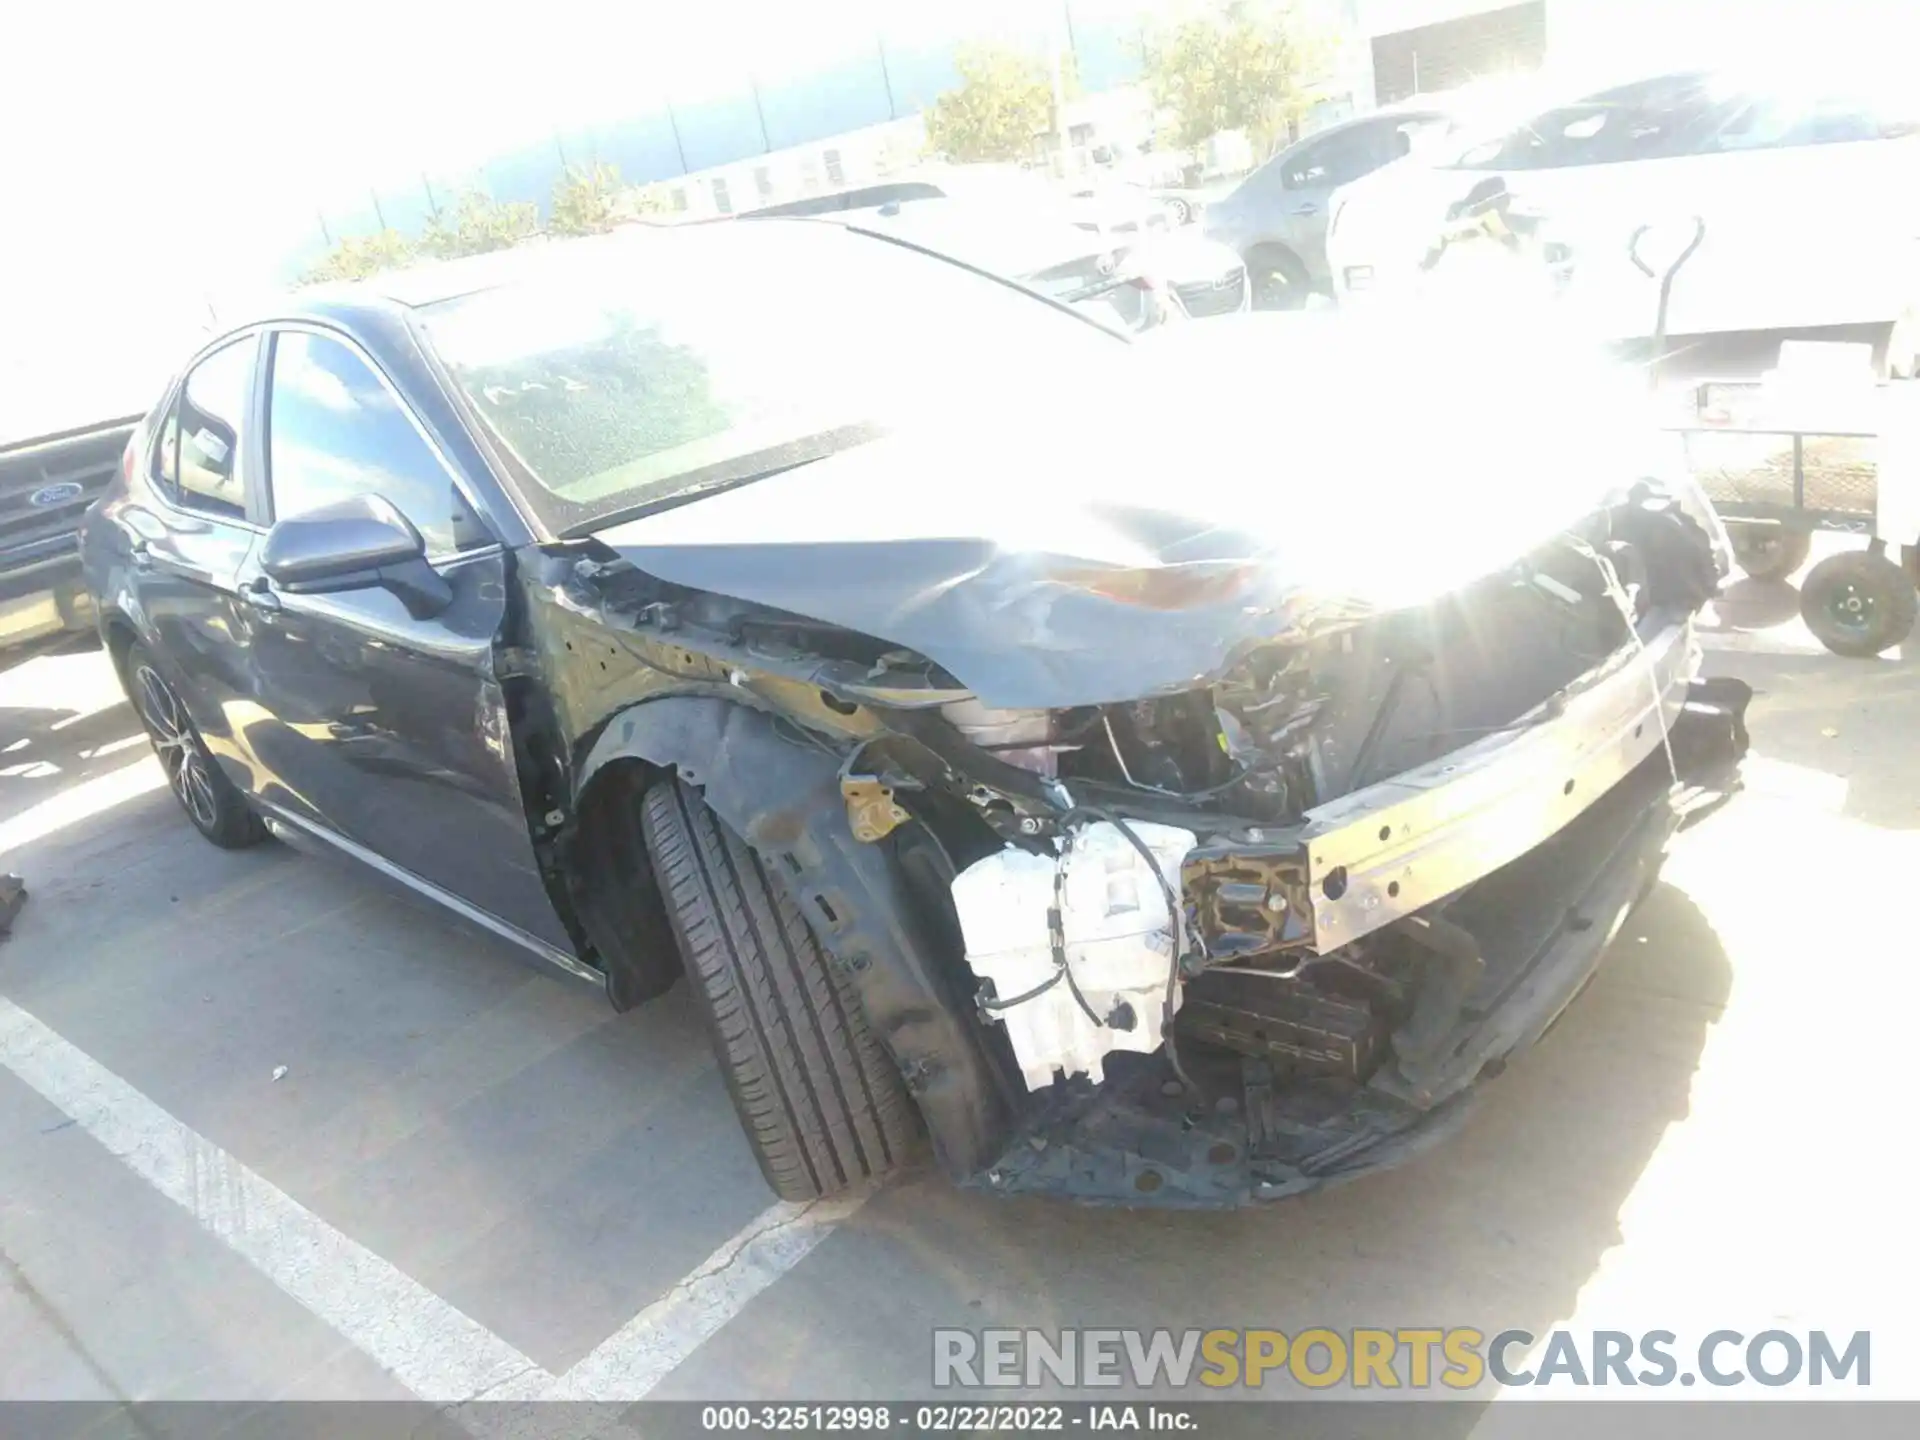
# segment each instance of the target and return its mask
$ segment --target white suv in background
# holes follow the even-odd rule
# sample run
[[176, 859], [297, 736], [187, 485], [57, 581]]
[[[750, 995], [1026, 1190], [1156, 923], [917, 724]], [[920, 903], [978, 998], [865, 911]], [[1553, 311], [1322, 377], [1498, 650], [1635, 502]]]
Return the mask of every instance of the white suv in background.
[[1337, 296], [1345, 304], [1414, 291], [1450, 208], [1493, 176], [1504, 182], [1515, 205], [1540, 215], [1572, 253], [1568, 291], [1583, 322], [1610, 339], [1644, 336], [1652, 330], [1657, 288], [1631, 261], [1628, 243], [1642, 224], [1690, 232], [1692, 216], [1705, 222], [1704, 240], [1674, 282], [1668, 328], [1674, 335], [1838, 329], [1868, 331], [1891, 372], [1911, 375], [1920, 346], [1920, 98], [1911, 84], [1876, 87], [1855, 78], [1827, 84], [1802, 78], [1758, 84], [1737, 75], [1692, 71], [1642, 79], [1546, 109], [1502, 133], [1449, 139], [1344, 188], [1335, 198], [1327, 251]]

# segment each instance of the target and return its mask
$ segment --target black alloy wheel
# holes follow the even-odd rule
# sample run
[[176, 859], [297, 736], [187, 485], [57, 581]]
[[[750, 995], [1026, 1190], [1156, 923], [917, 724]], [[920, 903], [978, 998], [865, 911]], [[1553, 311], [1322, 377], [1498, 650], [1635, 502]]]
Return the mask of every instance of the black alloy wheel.
[[126, 658], [127, 689], [172, 791], [195, 828], [212, 843], [228, 849], [244, 848], [266, 838], [266, 829], [207, 751], [178, 695], [160, 673], [144, 647], [135, 646]]

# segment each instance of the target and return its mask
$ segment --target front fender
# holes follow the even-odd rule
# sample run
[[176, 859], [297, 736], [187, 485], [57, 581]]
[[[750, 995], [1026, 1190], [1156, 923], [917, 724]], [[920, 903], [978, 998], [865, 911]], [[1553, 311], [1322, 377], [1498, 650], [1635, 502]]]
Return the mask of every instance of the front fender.
[[847, 820], [836, 757], [778, 729], [771, 715], [724, 699], [679, 695], [642, 702], [613, 716], [578, 768], [577, 796], [584, 796], [597, 774], [616, 761], [638, 760], [696, 786], [718, 816], [771, 862], [768, 869], [791, 887], [829, 958], [849, 976], [872, 1027], [887, 1047], [919, 1105], [942, 1167], [958, 1180], [979, 1171], [1004, 1149], [1010, 1132], [1010, 1113], [981, 1032], [951, 980], [954, 957], [942, 956], [937, 927], [923, 914], [890, 849], [855, 841]]

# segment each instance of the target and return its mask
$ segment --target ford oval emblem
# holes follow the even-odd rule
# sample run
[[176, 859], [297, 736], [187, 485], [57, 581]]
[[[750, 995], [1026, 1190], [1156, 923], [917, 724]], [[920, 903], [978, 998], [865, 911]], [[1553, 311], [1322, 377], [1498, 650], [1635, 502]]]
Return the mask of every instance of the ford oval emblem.
[[66, 504], [80, 498], [84, 493], [82, 485], [75, 482], [62, 482], [45, 486], [33, 492], [28, 499], [29, 506], [36, 508], [46, 508]]

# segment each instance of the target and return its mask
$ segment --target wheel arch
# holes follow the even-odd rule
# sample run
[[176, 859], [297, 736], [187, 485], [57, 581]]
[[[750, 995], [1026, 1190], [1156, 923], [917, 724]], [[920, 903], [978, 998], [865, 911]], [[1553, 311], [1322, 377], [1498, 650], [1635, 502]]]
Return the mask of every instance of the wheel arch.
[[1243, 254], [1243, 260], [1250, 269], [1258, 262], [1263, 261], [1285, 271], [1305, 282], [1311, 282], [1311, 273], [1304, 260], [1293, 247], [1281, 240], [1264, 239], [1248, 245]]
[[103, 643], [114, 666], [124, 685], [126, 677], [125, 668], [126, 659], [133, 646], [141, 641], [140, 632], [131, 617], [120, 609], [109, 609], [100, 616], [99, 625]]
[[[598, 904], [602, 930], [609, 915], [603, 895], [620, 869], [633, 889], [650, 893], [657, 925], [665, 933], [665, 911], [643, 847], [627, 846], [610, 826], [609, 811], [627, 810], [638, 833], [638, 798], [653, 781], [675, 775], [696, 789], [719, 818], [759, 853], [792, 890], [830, 961], [845, 970], [874, 1031], [890, 1054], [921, 1111], [942, 1166], [957, 1179], [980, 1171], [1004, 1149], [1011, 1129], [1006, 1092], [962, 997], [956, 994], [937, 926], [914, 902], [912, 885], [888, 847], [855, 841], [840, 797], [838, 757], [781, 732], [772, 714], [711, 696], [673, 695], [641, 702], [611, 716], [576, 767], [574, 818], [563, 840], [569, 884], [601, 893], [574, 895], [590, 933], [610, 965], [616, 963], [588, 916]], [[648, 872], [634, 884], [633, 863]]]

